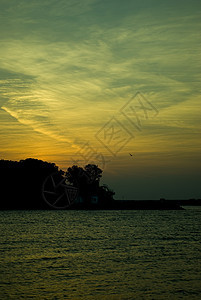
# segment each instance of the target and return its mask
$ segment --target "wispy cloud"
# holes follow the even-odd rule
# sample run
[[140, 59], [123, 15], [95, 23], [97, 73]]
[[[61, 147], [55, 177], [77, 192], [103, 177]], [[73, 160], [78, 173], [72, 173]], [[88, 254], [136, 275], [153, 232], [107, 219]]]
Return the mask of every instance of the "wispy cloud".
[[[129, 11], [129, 1], [127, 9], [124, 5], [125, 15], [117, 8], [117, 15], [107, 16], [100, 1], [91, 0], [85, 1], [52, 1], [39, 2], [14, 1], [13, 5], [3, 2], [2, 16], [5, 21], [0, 52], [0, 62], [5, 74], [1, 82], [0, 93], [4, 98], [2, 108], [21, 123], [31, 127], [35, 131], [61, 142], [76, 147], [75, 139], [82, 139], [91, 140], [95, 143], [94, 135], [101, 126], [113, 115], [117, 114], [122, 105], [139, 90], [156, 105], [160, 112], [159, 118], [151, 122], [149, 131], [144, 131], [142, 137], [147, 139], [154, 134], [158, 134], [161, 146], [169, 142], [161, 137], [161, 132], [168, 133], [170, 128], [175, 130], [184, 129], [183, 138], [189, 129], [194, 130], [199, 122], [197, 113], [199, 105], [200, 83], [200, 25], [198, 12], [181, 14], [175, 11], [168, 17], [161, 6], [148, 7], [144, 10], [136, 4], [136, 10]], [[98, 14], [99, 10], [105, 14], [102, 20]], [[109, 13], [112, 9], [114, 3], [108, 6]], [[149, 14], [149, 8], [153, 13]]]

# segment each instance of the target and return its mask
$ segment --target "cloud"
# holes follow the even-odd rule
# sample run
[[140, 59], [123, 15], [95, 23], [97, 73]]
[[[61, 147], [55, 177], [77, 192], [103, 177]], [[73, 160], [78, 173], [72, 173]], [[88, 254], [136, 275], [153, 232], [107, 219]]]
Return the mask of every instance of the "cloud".
[[[189, 137], [188, 130], [194, 130], [199, 122], [197, 112], [200, 105], [197, 99], [200, 92], [200, 24], [198, 14], [173, 12], [169, 17], [160, 6], [148, 4], [146, 9], [142, 9], [141, 5], [132, 4], [133, 10], [128, 10], [131, 4], [117, 7], [116, 14], [110, 15], [115, 3], [108, 4], [108, 14], [100, 1], [36, 1], [32, 2], [22, 1], [16, 1], [11, 5], [4, 1], [5, 21], [0, 52], [0, 60], [4, 73], [2, 78], [0, 92], [4, 99], [1, 105], [3, 109], [20, 122], [43, 134], [60, 142], [76, 147], [76, 140], [91, 140], [96, 147], [100, 147], [93, 135], [114, 115], [118, 115], [120, 107], [139, 90], [160, 110], [158, 119], [150, 121], [149, 130], [144, 130], [139, 141], [143, 147], [143, 138], [147, 141], [157, 134], [161, 149], [173, 147], [175, 140], [170, 138], [170, 132], [175, 129], [178, 134], [183, 129], [182, 138]], [[167, 146], [169, 138], [172, 144]], [[151, 15], [149, 9], [154, 13]]]

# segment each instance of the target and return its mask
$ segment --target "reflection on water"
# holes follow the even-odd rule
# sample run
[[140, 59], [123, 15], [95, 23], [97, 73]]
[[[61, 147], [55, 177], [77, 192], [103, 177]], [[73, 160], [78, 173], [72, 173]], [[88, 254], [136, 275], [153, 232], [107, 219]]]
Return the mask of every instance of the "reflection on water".
[[201, 299], [201, 289], [200, 285], [201, 277], [200, 267], [201, 259], [200, 249], [201, 239], [200, 227], [201, 223], [201, 208], [199, 209], [188, 209], [184, 211], [0, 211], [0, 218], [1, 233], [0, 246], [1, 261], [0, 266], [0, 299], [150, 299]]

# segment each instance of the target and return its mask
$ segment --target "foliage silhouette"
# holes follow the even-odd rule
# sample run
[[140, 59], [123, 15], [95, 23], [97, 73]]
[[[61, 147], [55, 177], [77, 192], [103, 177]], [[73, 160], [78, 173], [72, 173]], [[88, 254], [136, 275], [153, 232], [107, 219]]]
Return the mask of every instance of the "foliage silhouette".
[[41, 191], [43, 182], [48, 175], [54, 172], [58, 172], [62, 175], [64, 172], [57, 167], [54, 163], [45, 162], [41, 160], [30, 158], [18, 161], [0, 160], [0, 182], [1, 192], [0, 209], [44, 209], [48, 208], [43, 200]]
[[73, 183], [76, 187], [77, 185], [79, 189], [79, 194], [80, 196], [83, 200], [84, 204], [83, 204], [85, 208], [87, 208], [91, 207], [91, 200], [93, 196], [97, 197], [99, 206], [99, 208], [103, 207], [106, 203], [108, 207], [112, 201], [113, 203], [113, 197], [115, 193], [108, 188], [107, 189], [103, 186], [100, 186], [100, 180], [102, 176], [103, 171], [96, 165], [92, 164], [87, 164], [84, 168], [74, 165], [71, 167], [69, 167], [65, 175], [69, 182]]
[[[18, 161], [0, 160], [0, 188], [1, 192], [0, 209], [51, 209], [50, 205], [46, 202], [42, 196], [42, 187], [45, 180], [50, 174], [56, 173], [58, 178], [63, 178], [64, 172], [58, 168], [55, 164], [36, 159], [30, 158]], [[89, 208], [92, 196], [97, 196], [99, 200], [99, 203], [103, 203], [113, 201], [114, 192], [106, 189], [100, 186], [100, 179], [102, 175], [102, 170], [95, 165], [89, 164], [82, 168], [74, 165], [68, 169], [65, 175], [66, 179], [75, 186], [77, 186], [79, 190], [79, 195], [83, 200], [83, 208]]]
[[[68, 209], [151, 209], [181, 209], [180, 204], [185, 205], [184, 202], [189, 203], [194, 203], [194, 205], [200, 205], [200, 200], [191, 199], [187, 202], [184, 200], [173, 201], [164, 199], [158, 200], [130, 201], [132, 200], [114, 200], [113, 197], [115, 193], [109, 189], [107, 185], [100, 185], [100, 181], [103, 172], [97, 165], [89, 164], [84, 167], [84, 168], [74, 165], [68, 169], [64, 177], [64, 172], [58, 168], [55, 164], [32, 158], [28, 158], [20, 161], [0, 160], [0, 209], [53, 209], [46, 201], [45, 203], [42, 193], [42, 188], [45, 181], [51, 174], [56, 173], [59, 181], [64, 179], [79, 189], [79, 196], [75, 202]], [[91, 201], [94, 198], [99, 200], [96, 202]], [[82, 201], [78, 202], [80, 198]]]

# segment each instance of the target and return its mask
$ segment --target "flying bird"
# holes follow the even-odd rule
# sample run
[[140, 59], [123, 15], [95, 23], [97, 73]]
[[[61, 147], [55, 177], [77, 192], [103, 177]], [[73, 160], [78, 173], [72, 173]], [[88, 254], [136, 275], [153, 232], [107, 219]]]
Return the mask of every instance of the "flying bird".
[[134, 156], [130, 153], [129, 154], [130, 156]]

